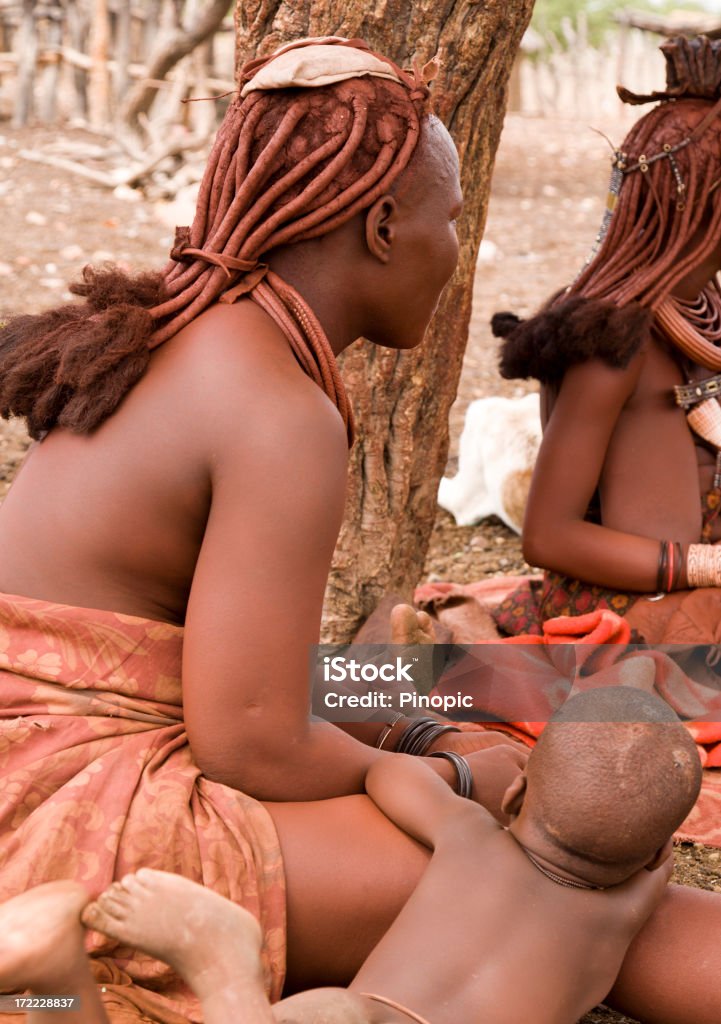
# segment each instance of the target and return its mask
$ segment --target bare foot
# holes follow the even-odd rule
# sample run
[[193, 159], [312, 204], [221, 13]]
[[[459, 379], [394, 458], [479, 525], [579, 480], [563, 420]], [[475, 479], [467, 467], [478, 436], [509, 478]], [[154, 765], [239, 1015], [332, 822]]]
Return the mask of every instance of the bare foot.
[[[211, 1024], [230, 1008], [246, 1011], [243, 1019], [249, 1023], [273, 1019], [263, 988], [260, 955], [262, 936], [259, 924], [249, 912], [210, 890], [178, 875], [146, 868], [114, 884], [83, 912], [82, 923], [167, 962], [190, 986], [203, 1004], [206, 1024]], [[220, 998], [223, 1010], [217, 1005]]]
[[432, 619], [426, 612], [417, 610], [408, 604], [398, 604], [391, 610], [391, 620], [392, 642], [396, 644], [409, 646], [435, 643], [435, 638]]
[[36, 993], [72, 994], [76, 990], [72, 987], [79, 974], [85, 975], [88, 970], [84, 944], [84, 932], [80, 920], [80, 913], [89, 900], [89, 894], [82, 885], [69, 881], [56, 881], [39, 886], [0, 905], [0, 933], [3, 937], [0, 952], [0, 991], [21, 992], [29, 989]]

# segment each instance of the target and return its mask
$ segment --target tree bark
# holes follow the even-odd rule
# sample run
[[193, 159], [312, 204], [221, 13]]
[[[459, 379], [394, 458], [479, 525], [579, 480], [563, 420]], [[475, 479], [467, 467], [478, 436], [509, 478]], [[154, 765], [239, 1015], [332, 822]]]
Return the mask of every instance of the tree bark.
[[[88, 33], [88, 27], [86, 15], [77, 0], [68, 0], [66, 8], [69, 40], [72, 48], [79, 52], [84, 52]], [[88, 116], [87, 71], [73, 65], [72, 76], [74, 88], [74, 112], [76, 116], [83, 118]]]
[[448, 414], [456, 393], [467, 338], [476, 260], [485, 222], [492, 169], [504, 117], [509, 73], [533, 8], [533, 0], [382, 0], [370, 5], [363, 0], [317, 0], [303, 4], [290, 0], [243, 0], [236, 5], [236, 33], [238, 65], [297, 37], [328, 35], [359, 37], [408, 68], [416, 56], [422, 64], [438, 52], [443, 66], [433, 86], [434, 109], [451, 132], [459, 152], [465, 207], [458, 229], [461, 246], [459, 266], [447, 288], [422, 347], [405, 354], [359, 342], [343, 355], [341, 368], [352, 399], [359, 435], [351, 456], [346, 514], [328, 583], [323, 632], [328, 643], [349, 640], [384, 595], [394, 592], [410, 596], [421, 574], [436, 513], [436, 494], [448, 452]]

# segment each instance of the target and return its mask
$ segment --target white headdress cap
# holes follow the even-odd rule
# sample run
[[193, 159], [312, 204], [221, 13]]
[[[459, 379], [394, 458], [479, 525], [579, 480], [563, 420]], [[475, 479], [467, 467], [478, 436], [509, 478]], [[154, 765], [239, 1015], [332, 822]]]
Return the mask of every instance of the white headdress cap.
[[314, 44], [286, 50], [266, 63], [242, 89], [240, 94], [242, 98], [252, 91], [301, 87], [319, 87], [356, 77], [371, 76], [402, 82], [391, 65], [371, 53], [349, 46], [322, 44]]

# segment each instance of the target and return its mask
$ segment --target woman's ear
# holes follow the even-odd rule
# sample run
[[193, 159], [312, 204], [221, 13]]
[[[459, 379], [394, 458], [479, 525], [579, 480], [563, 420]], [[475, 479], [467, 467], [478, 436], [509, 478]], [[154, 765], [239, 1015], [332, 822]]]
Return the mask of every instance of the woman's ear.
[[526, 778], [525, 771], [516, 776], [506, 790], [502, 798], [501, 809], [504, 814], [511, 818], [515, 818], [520, 812], [526, 793]]
[[372, 255], [383, 263], [387, 263], [390, 258], [391, 250], [395, 236], [395, 229], [398, 212], [398, 204], [393, 196], [387, 194], [380, 197], [366, 212], [365, 223], [365, 239], [368, 250]]

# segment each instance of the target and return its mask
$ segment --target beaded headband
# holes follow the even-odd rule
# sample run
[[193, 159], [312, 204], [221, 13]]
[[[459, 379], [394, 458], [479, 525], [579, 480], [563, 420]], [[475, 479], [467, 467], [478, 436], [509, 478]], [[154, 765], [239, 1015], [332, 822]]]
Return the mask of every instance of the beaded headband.
[[[625, 176], [635, 172], [646, 174], [652, 164], [664, 159], [668, 160], [676, 185], [676, 209], [680, 212], [686, 208], [687, 190], [675, 154], [699, 140], [713, 123], [721, 116], [721, 40], [712, 40], [702, 35], [693, 39], [679, 37], [666, 41], [660, 48], [666, 60], [667, 89], [646, 95], [636, 94], [621, 86], [617, 86], [617, 92], [622, 101], [634, 105], [652, 102], [671, 102], [681, 99], [699, 99], [717, 101], [690, 134], [675, 145], [665, 143], [660, 152], [650, 155], [641, 153], [632, 163], [628, 153], [613, 147], [612, 169], [604, 213], [600, 229], [585, 265], [589, 264], [597, 254], [607, 234], [618, 200]], [[708, 195], [721, 185], [720, 178], [709, 187]]]

